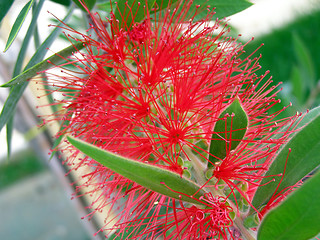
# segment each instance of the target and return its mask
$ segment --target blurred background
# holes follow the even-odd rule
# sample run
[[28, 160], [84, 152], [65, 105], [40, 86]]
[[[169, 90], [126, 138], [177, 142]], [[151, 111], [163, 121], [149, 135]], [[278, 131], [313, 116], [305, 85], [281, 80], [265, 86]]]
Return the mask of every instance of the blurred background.
[[[0, 132], [0, 239], [9, 240], [36, 240], [46, 240], [63, 239], [67, 240], [102, 239], [102, 235], [93, 236], [103, 223], [97, 218], [90, 220], [80, 218], [88, 214], [85, 199], [76, 198], [70, 201], [73, 191], [70, 176], [65, 177], [66, 170], [61, 164], [60, 160], [55, 157], [49, 160], [50, 147], [53, 141], [52, 132], [45, 128], [38, 127], [40, 121], [37, 115], [44, 115], [36, 106], [42, 105], [35, 96], [34, 89], [27, 89], [17, 108], [12, 139], [12, 153], [10, 159], [7, 159], [7, 149], [5, 129]], [[262, 74], [269, 69], [275, 83], [283, 82], [282, 86], [283, 90], [279, 95], [282, 104], [279, 108], [292, 104], [283, 117], [310, 109], [320, 104], [320, 0], [252, 0], [253, 6], [228, 18], [229, 24], [234, 35], [241, 34], [240, 41], [246, 42], [254, 37], [246, 46], [247, 53], [251, 53], [263, 43], [256, 56], [262, 55], [260, 61], [261, 69], [257, 74]], [[0, 85], [11, 79], [14, 64], [17, 57], [22, 39], [29, 24], [24, 24], [14, 44], [7, 52], [3, 53], [8, 36], [14, 22], [21, 9], [28, 2], [23, 0], [16, 0], [7, 15], [3, 20], [0, 27]], [[62, 5], [45, 0], [38, 25], [40, 36], [46, 37], [51, 30], [47, 25], [54, 22], [53, 17], [47, 11], [62, 19], [67, 11]], [[73, 27], [86, 26], [82, 19], [80, 10], [76, 10], [70, 22]], [[61, 37], [50, 49], [49, 55], [64, 48], [68, 43]], [[0, 105], [1, 109], [8, 94], [8, 89], [0, 87]], [[31, 57], [35, 48], [30, 45], [29, 53]], [[27, 16], [26, 23], [31, 20]]]

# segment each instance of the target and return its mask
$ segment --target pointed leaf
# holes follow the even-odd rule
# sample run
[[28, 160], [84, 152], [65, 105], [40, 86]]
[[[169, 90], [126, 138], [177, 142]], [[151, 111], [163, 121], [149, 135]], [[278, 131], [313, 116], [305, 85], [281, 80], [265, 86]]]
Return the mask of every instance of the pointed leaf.
[[71, 4], [71, 0], [51, 0], [52, 2], [56, 2], [57, 3], [65, 6], [69, 6]]
[[216, 162], [225, 158], [228, 152], [235, 149], [239, 145], [245, 134], [247, 129], [248, 123], [248, 118], [246, 113], [242, 107], [239, 99], [235, 99], [220, 115], [218, 120], [214, 128], [214, 133], [210, 144], [209, 167], [213, 165], [211, 163]]
[[1, 8], [0, 15], [0, 24], [2, 20], [6, 15], [12, 5], [14, 1], [15, 0], [0, 0], [0, 10]]
[[301, 71], [297, 66], [293, 66], [291, 74], [291, 78], [292, 90], [293, 95], [296, 97], [299, 102], [299, 103], [303, 103], [304, 97], [304, 92], [305, 88], [303, 84], [304, 81], [302, 75]]
[[284, 240], [288, 239], [301, 240], [305, 240], [315, 236], [320, 232], [320, 193], [319, 189], [320, 183], [320, 172], [306, 182], [276, 208], [272, 210], [266, 215], [261, 224], [258, 233], [258, 240]]
[[298, 127], [305, 125], [300, 131], [295, 133], [288, 143], [280, 150], [265, 176], [278, 175], [283, 173], [285, 164], [290, 148], [291, 148], [284, 176], [280, 186], [279, 183], [282, 176], [272, 177], [276, 180], [265, 185], [271, 178], [264, 178], [261, 183], [261, 186], [257, 190], [253, 199], [252, 204], [254, 207], [258, 209], [269, 201], [278, 187], [276, 194], [286, 188], [294, 185], [303, 178], [320, 165], [320, 107], [317, 107], [308, 113], [299, 124]]
[[84, 47], [83, 43], [78, 43], [68, 47], [61, 51], [56, 55], [56, 54], [43, 61], [31, 68], [24, 72], [20, 75], [13, 79], [9, 82], [0, 87], [9, 87], [14, 85], [14, 89], [11, 89], [10, 94], [4, 105], [4, 106], [0, 115], [0, 131], [13, 114], [12, 112], [23, 93], [27, 85], [26, 81], [37, 74], [37, 72], [44, 70], [53, 65], [48, 62], [48, 59], [58, 64], [60, 62], [64, 60], [60, 56], [68, 56], [72, 54], [72, 52], [79, 50]]
[[14, 67], [13, 73], [13, 77], [14, 77], [21, 73], [21, 72], [25, 58], [28, 47], [29, 44], [32, 37], [33, 36], [36, 29], [38, 17], [42, 8], [43, 4], [45, 0], [41, 0], [34, 4], [34, 7], [32, 13], [32, 18], [30, 23], [26, 34], [21, 45], [21, 47], [17, 58], [16, 63]]
[[312, 90], [312, 88], [315, 84], [316, 76], [315, 68], [313, 59], [309, 49], [303, 41], [299, 36], [298, 34], [293, 34], [293, 45], [294, 49], [299, 65], [302, 68], [299, 70], [303, 71], [304, 75], [304, 83], [308, 88], [308, 89]]
[[[28, 69], [28, 68], [32, 67], [42, 61], [46, 54], [49, 48], [54, 42], [61, 32], [62, 29], [59, 27], [55, 27], [54, 29], [40, 46], [31, 58], [24, 70]], [[74, 9], [71, 5], [66, 15], [62, 21], [66, 23], [71, 16]], [[62, 25], [63, 24], [59, 23], [58, 26]], [[71, 55], [70, 51], [68, 56]], [[63, 51], [62, 49], [61, 53]], [[74, 48], [73, 51], [74, 53]]]
[[195, 19], [198, 20], [206, 17], [207, 15], [206, 6], [210, 5], [211, 8], [215, 7], [215, 12], [216, 12], [214, 16], [216, 18], [222, 18], [227, 17], [242, 11], [251, 6], [253, 4], [252, 3], [246, 0], [213, 0], [209, 1], [205, 0], [194, 0], [193, 5], [200, 5], [203, 9], [203, 11], [199, 12]]
[[74, 52], [80, 50], [84, 47], [84, 43], [75, 43], [77, 44], [70, 45], [70, 46], [51, 56], [30, 68], [1, 86], [0, 87], [9, 87], [14, 86], [14, 85], [23, 83], [35, 76], [40, 72], [49, 68], [52, 67], [52, 63], [58, 64], [64, 61], [65, 60], [61, 57], [66, 57], [71, 55]]
[[313, 238], [309, 240], [319, 240], [320, 238], [320, 231], [319, 234]]
[[13, 130], [14, 118], [13, 120], [14, 116], [12, 116], [10, 120], [8, 122], [6, 128], [6, 132], [7, 148], [7, 158], [9, 161], [11, 154], [11, 142]]
[[34, 0], [30, 0], [23, 8], [19, 14], [10, 32], [6, 45], [4, 52], [6, 52], [9, 48], [15, 39], [17, 35], [20, 30], [23, 23], [32, 5]]
[[[35, 29], [37, 20], [41, 9], [43, 5], [44, 1], [45, 0], [40, 0], [36, 5], [35, 10], [33, 13], [32, 19], [26, 34], [23, 40], [15, 66], [13, 72], [13, 76], [15, 76], [19, 74], [21, 70], [23, 62], [25, 58], [26, 51], [31, 38]], [[9, 97], [8, 97], [0, 114], [0, 131], [10, 119], [14, 114], [16, 105], [19, 100], [27, 84], [25, 84], [25, 86], [20, 86], [14, 89], [12, 88], [10, 91]]]
[[[131, 24], [133, 24], [133, 20], [136, 24], [137, 23], [143, 20], [145, 16], [145, 10], [146, 12], [145, 5], [145, 1], [129, 0], [121, 0], [117, 2], [117, 6], [115, 8], [115, 16], [118, 21], [119, 19], [119, 25], [122, 29], [123, 28], [128, 25], [128, 28], [131, 28]], [[151, 10], [154, 5], [156, 1], [157, 0], [148, 0], [150, 1], [146, 1], [148, 5], [148, 9]]]
[[80, 4], [80, 0], [73, 0], [74, 3], [82, 10], [86, 12], [87, 11], [82, 5], [82, 4], [83, 3], [90, 11], [94, 6], [96, 2], [96, 0], [81, 0], [81, 2]]
[[[74, 146], [88, 156], [115, 172], [151, 190], [170, 197], [197, 204], [199, 204], [199, 202], [189, 196], [195, 195], [194, 197], [198, 199], [205, 194], [204, 193], [197, 184], [175, 173], [159, 167], [136, 161], [119, 156], [105, 150], [103, 150], [95, 146], [74, 138], [67, 136], [68, 141]], [[179, 194], [183, 193], [187, 195]]]
[[[10, 92], [9, 96], [6, 101], [0, 115], [0, 131], [5, 125], [13, 114], [17, 103], [21, 97], [24, 91], [28, 84], [25, 80], [29, 79], [37, 74], [38, 71], [44, 70], [50, 67], [52, 65], [47, 61], [49, 60], [53, 61], [57, 64], [62, 61], [61, 57], [55, 55], [43, 61], [34, 67], [32, 66], [42, 60], [46, 52], [48, 47], [51, 45], [59, 31], [59, 28], [53, 31], [41, 45], [36, 52], [32, 57], [26, 67], [25, 66], [26, 71], [9, 82], [8, 86], [5, 85], [0, 87], [9, 87], [14, 85]], [[66, 57], [72, 54], [72, 52], [82, 49], [84, 47], [83, 43], [77, 43], [59, 52], [60, 56]], [[36, 7], [37, 9], [30, 24], [27, 34], [29, 36], [33, 32], [32, 28], [35, 26], [34, 22], [36, 21], [44, 0], [40, 0]], [[24, 58], [21, 53], [23, 47], [20, 52], [17, 62]], [[69, 17], [72, 11], [69, 11], [65, 19]], [[19, 69], [15, 69], [14, 76]], [[24, 43], [26, 42], [24, 40], [23, 45], [28, 45]], [[18, 83], [17, 85], [10, 83]]]
[[[68, 117], [67, 118], [67, 119], [60, 124], [59, 134], [63, 132], [65, 128], [67, 128], [70, 123], [69, 117], [70, 119], [73, 113], [70, 110], [69, 113], [66, 113]], [[57, 137], [53, 143], [52, 149], [54, 149], [58, 148], [57, 147], [60, 143], [64, 136], [62, 133], [58, 138]], [[49, 159], [50, 160], [51, 160], [57, 151], [55, 150], [54, 151], [53, 150]]]

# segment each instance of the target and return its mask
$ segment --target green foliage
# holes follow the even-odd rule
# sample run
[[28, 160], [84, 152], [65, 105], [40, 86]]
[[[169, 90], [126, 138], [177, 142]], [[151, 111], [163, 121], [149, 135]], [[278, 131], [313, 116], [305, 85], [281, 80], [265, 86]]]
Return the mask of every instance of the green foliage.
[[262, 44], [265, 44], [257, 52], [263, 56], [259, 61], [262, 68], [256, 72], [259, 76], [269, 69], [275, 83], [280, 82], [284, 82], [283, 89], [278, 96], [283, 101], [271, 110], [275, 112], [292, 102], [294, 105], [278, 116], [280, 118], [292, 115], [297, 111], [304, 111], [309, 108], [315, 107], [320, 104], [320, 88], [317, 82], [320, 78], [320, 68], [315, 66], [320, 66], [320, 36], [316, 30], [320, 28], [320, 10], [316, 10], [307, 15], [301, 16], [291, 23], [280, 28], [274, 30], [268, 34], [261, 36], [248, 44], [245, 49], [248, 54], [251, 53]]
[[296, 57], [298, 66], [301, 67], [302, 74], [304, 75], [304, 79], [306, 79], [308, 84], [308, 89], [312, 88], [314, 86], [315, 82], [315, 78], [316, 72], [315, 74], [315, 69], [311, 55], [308, 48], [301, 38], [298, 34], [294, 32], [293, 35], [293, 44], [294, 50]]
[[[36, 23], [42, 7], [45, 0], [41, 0], [36, 4], [34, 5], [31, 22], [22, 43], [13, 71], [13, 78], [20, 73], [22, 68], [24, 59], [26, 54], [29, 43], [36, 30]], [[9, 96], [5, 103], [5, 106], [12, 106], [6, 109], [3, 108], [0, 115], [0, 132], [5, 124], [8, 124], [7, 129], [7, 140], [11, 140], [11, 137], [13, 129], [13, 116], [15, 112], [15, 105], [17, 104], [11, 105], [15, 100], [17, 102], [21, 97], [15, 99], [17, 93], [22, 90], [23, 93], [24, 87], [19, 87], [15, 89], [11, 89]], [[7, 142], [8, 156], [10, 155], [11, 142]], [[10, 100], [10, 96], [15, 97], [14, 101]]]
[[10, 87], [21, 84], [25, 82], [33, 77], [37, 75], [37, 73], [47, 69], [52, 66], [52, 63], [58, 64], [64, 61], [62, 57], [66, 57], [71, 55], [74, 52], [80, 50], [84, 47], [84, 43], [76, 43], [74, 44], [69, 46], [55, 54], [40, 62], [32, 67], [29, 68], [17, 76], [6, 83], [0, 86], [1, 87]]
[[69, 6], [71, 4], [71, 0], [51, 0], [52, 2], [56, 2], [57, 3], [65, 6]]
[[[193, 198], [198, 199], [204, 195], [204, 193], [197, 184], [175, 173], [156, 166], [133, 160], [122, 157], [101, 149], [95, 146], [68, 136], [67, 138], [70, 143], [75, 147], [85, 154], [109, 169], [151, 190], [167, 196], [188, 202], [199, 204], [200, 203]], [[194, 198], [190, 197], [194, 195]]]
[[[145, 16], [145, 7], [144, 1], [128, 0], [120, 0], [114, 10], [115, 10], [115, 16], [119, 21], [119, 26], [123, 28], [125, 28], [125, 26], [128, 26], [128, 28], [132, 28], [133, 20], [136, 22], [139, 22], [143, 20]], [[156, 1], [154, 0], [149, 0], [151, 1], [147, 1], [147, 8], [150, 9], [153, 7]]]
[[[269, 201], [276, 190], [276, 194], [280, 192], [286, 188], [294, 185], [312, 171], [320, 165], [320, 107], [312, 110], [303, 122], [299, 126], [306, 124], [300, 131], [296, 132], [287, 144], [280, 150], [265, 176], [274, 176], [275, 181], [269, 183], [265, 185], [271, 178], [264, 178], [261, 183], [261, 185], [257, 190], [252, 202], [252, 205], [258, 209]], [[281, 176], [275, 176], [283, 173], [285, 169], [285, 174], [280, 185]], [[285, 165], [288, 154], [289, 156], [286, 167]], [[290, 155], [289, 153], [289, 149], [291, 149]]]
[[[6, 123], [10, 120], [14, 113], [15, 108], [17, 103], [21, 97], [24, 91], [28, 84], [29, 83], [25, 81], [36, 75], [38, 71], [40, 71], [48, 68], [52, 65], [46, 60], [58, 61], [62, 61], [62, 58], [55, 55], [48, 59], [39, 63], [45, 55], [47, 51], [49, 46], [52, 44], [56, 37], [60, 32], [61, 28], [56, 28], [41, 45], [31, 59], [25, 68], [25, 71], [20, 75], [10, 81], [8, 85], [4, 84], [4, 85], [0, 87], [12, 87], [9, 96], [6, 101], [0, 115], [0, 130], [4, 127]], [[80, 49], [84, 46], [81, 42], [71, 46], [58, 53], [65, 57], [70, 55], [74, 51], [74, 47], [79, 47]], [[18, 59], [17, 63], [22, 61], [23, 58]], [[14, 75], [16, 75], [20, 71], [15, 71]], [[33, 26], [33, 20], [30, 25]], [[67, 14], [71, 14], [71, 10], [70, 12]], [[36, 20], [37, 15], [35, 15]], [[24, 47], [21, 49], [25, 49]], [[18, 55], [21, 56], [21, 54]]]
[[7, 187], [17, 182], [22, 179], [33, 175], [41, 171], [45, 170], [45, 167], [33, 152], [29, 151], [22, 151], [12, 156], [12, 161], [8, 162], [6, 161], [0, 160], [0, 189]]
[[[56, 152], [55, 148], [56, 149], [61, 142], [64, 137], [64, 135], [60, 135], [58, 138], [57, 137], [53, 143], [52, 149], [54, 150], [51, 154], [50, 159], [50, 161], [55, 154]], [[62, 132], [70, 123], [70, 121], [68, 120], [64, 120], [66, 121], [61, 122], [59, 132]], [[70, 112], [67, 114], [66, 112], [67, 117], [68, 115], [67, 119], [74, 113]]]
[[[200, 7], [195, 18], [195, 20], [203, 19], [208, 15], [207, 6], [210, 5], [211, 9], [214, 7], [216, 12], [214, 16], [216, 18], [223, 18], [239, 12], [244, 10], [253, 4], [246, 0], [195, 0], [192, 5], [188, 14], [192, 16], [197, 5], [200, 5]], [[142, 1], [131, 0], [127, 1], [125, 0], [120, 0], [115, 8], [115, 17], [119, 20], [120, 26], [125, 27], [124, 23], [129, 27], [130, 27], [134, 19], [136, 23], [144, 19], [145, 13], [144, 5]], [[148, 1], [148, 9], [152, 9], [155, 3], [162, 9], [166, 9], [168, 6], [172, 9], [176, 7], [179, 2], [178, 0], [169, 1], [157, 0]], [[184, 11], [184, 9], [180, 9], [179, 11]]]
[[196, 19], [198, 19], [205, 18], [207, 14], [207, 8], [208, 4], [212, 9], [214, 6], [215, 10], [214, 11], [216, 12], [214, 16], [216, 18], [222, 18], [227, 17], [242, 11], [246, 9], [252, 5], [252, 3], [246, 0], [199, 0], [195, 0], [193, 4], [194, 6], [199, 5], [202, 9], [202, 11], [197, 15]]
[[9, 48], [17, 36], [28, 13], [34, 1], [35, 0], [30, 0], [23, 8], [20, 12], [11, 30], [5, 47], [4, 52], [6, 52]]
[[216, 162], [224, 159], [227, 155], [227, 148], [229, 152], [235, 149], [241, 142], [246, 132], [248, 124], [248, 117], [246, 113], [240, 103], [239, 99], [235, 99], [218, 117], [219, 121], [217, 121], [214, 128], [214, 133], [210, 145], [210, 151], [209, 160], [209, 167], [213, 165], [210, 162]]
[[7, 148], [7, 157], [8, 161], [10, 159], [11, 151], [11, 143], [13, 131], [13, 116], [12, 119], [9, 120], [6, 127], [6, 132]]
[[[89, 10], [93, 9], [94, 5], [95, 7], [96, 0], [81, 0]], [[80, 9], [86, 12], [87, 11], [83, 6], [81, 2], [80, 4], [80, 0], [72, 0]]]
[[261, 224], [258, 233], [257, 240], [285, 240], [289, 239], [302, 240], [306, 240], [317, 235], [320, 231], [320, 193], [319, 189], [320, 181], [320, 172], [308, 180], [298, 189], [276, 208], [272, 210], [266, 215]]
[[[307, 15], [299, 17], [291, 23], [280, 28], [274, 30], [268, 34], [256, 38], [246, 46], [246, 49], [248, 54], [252, 52], [262, 44], [264, 44], [257, 53], [263, 55], [259, 62], [263, 68], [256, 73], [263, 74], [266, 70], [270, 70], [274, 78], [274, 82], [285, 82], [290, 81], [290, 75], [292, 66], [299, 65], [304, 57], [301, 56], [309, 56], [314, 66], [320, 66], [320, 57], [318, 53], [320, 52], [320, 36], [315, 29], [320, 29], [320, 9]], [[315, 67], [315, 78], [320, 79], [320, 69]], [[299, 53], [296, 51], [303, 51]], [[308, 50], [312, 48], [312, 51]]]
[[15, 0], [0, 0], [0, 10], [1, 8], [0, 15], [0, 22], [1, 24], [2, 20], [6, 15], [12, 5], [14, 1]]

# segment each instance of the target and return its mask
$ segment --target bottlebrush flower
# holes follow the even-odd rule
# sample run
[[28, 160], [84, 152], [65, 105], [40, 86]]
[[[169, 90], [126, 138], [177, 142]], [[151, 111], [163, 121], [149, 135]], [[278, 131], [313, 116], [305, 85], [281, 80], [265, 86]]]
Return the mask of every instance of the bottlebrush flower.
[[[235, 39], [227, 36], [229, 31], [225, 26], [220, 30], [221, 21], [211, 22], [214, 12], [209, 9], [205, 19], [194, 23], [194, 15], [187, 14], [192, 4], [188, 1], [182, 6], [178, 6], [173, 10], [158, 11], [158, 15], [152, 15], [154, 9], [149, 9], [143, 5], [146, 18], [141, 22], [135, 22], [134, 16], [131, 24], [120, 27], [113, 14], [106, 21], [89, 12], [92, 22], [90, 35], [80, 33], [66, 25], [62, 28], [77, 36], [68, 37], [84, 43], [86, 50], [73, 55], [66, 64], [58, 66], [65, 74], [58, 75], [47, 70], [48, 84], [53, 87], [49, 93], [61, 93], [64, 97], [56, 102], [63, 107], [50, 119], [62, 121], [64, 126], [57, 136], [70, 135], [122, 156], [163, 168], [195, 181], [206, 193], [204, 197], [196, 200], [200, 205], [195, 205], [154, 192], [116, 173], [88, 157], [78, 158], [80, 152], [69, 145], [63, 148], [63, 152], [72, 151], [66, 162], [72, 171], [85, 169], [82, 179], [86, 182], [76, 186], [77, 195], [95, 195], [95, 200], [89, 207], [93, 213], [105, 210], [106, 224], [101, 230], [116, 230], [117, 235], [130, 239], [155, 239], [158, 235], [168, 239], [174, 238], [183, 239], [234, 239], [233, 232], [237, 232], [239, 222], [233, 225], [232, 215], [241, 211], [239, 203], [250, 201], [253, 191], [259, 184], [279, 148], [285, 143], [292, 132], [294, 127], [281, 130], [283, 126], [294, 122], [295, 117], [279, 120], [275, 120], [281, 111], [268, 115], [268, 110], [279, 102], [276, 98], [278, 85], [272, 86], [272, 80], [265, 75], [256, 77], [255, 72], [259, 67], [258, 58], [242, 57], [244, 46]], [[234, 132], [228, 130], [228, 124], [234, 124], [235, 115], [220, 116], [235, 101], [239, 103], [248, 121], [244, 128], [233, 130], [246, 132], [241, 140], [233, 138]], [[218, 155], [210, 151], [210, 144], [223, 143], [225, 156]], [[226, 128], [219, 132], [214, 128], [222, 120]], [[232, 147], [232, 142], [237, 142], [236, 147]], [[179, 7], [183, 7], [184, 11], [178, 11]]]

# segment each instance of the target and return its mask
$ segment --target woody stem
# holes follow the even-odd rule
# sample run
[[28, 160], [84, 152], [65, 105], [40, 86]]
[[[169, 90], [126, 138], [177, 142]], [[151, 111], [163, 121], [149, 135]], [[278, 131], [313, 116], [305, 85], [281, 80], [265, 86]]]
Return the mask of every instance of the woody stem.
[[[189, 147], [185, 146], [184, 145], [183, 149], [186, 154], [191, 161], [193, 169], [194, 169], [194, 176], [198, 184], [199, 184], [202, 186], [204, 186], [205, 185], [207, 181], [205, 178], [205, 171], [207, 167], [199, 159], [191, 150]], [[209, 187], [205, 186], [213, 195], [219, 195], [223, 196], [224, 194], [219, 192], [218, 190], [213, 187]]]
[[234, 224], [236, 225], [238, 229], [241, 233], [243, 237], [247, 240], [255, 240], [255, 237], [248, 231], [251, 231], [247, 229], [243, 226], [243, 222], [241, 218], [236, 217], [234, 220]]

